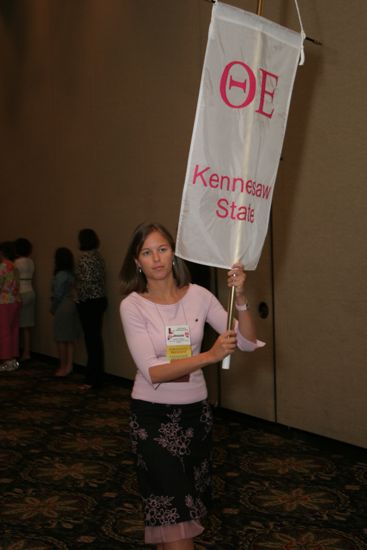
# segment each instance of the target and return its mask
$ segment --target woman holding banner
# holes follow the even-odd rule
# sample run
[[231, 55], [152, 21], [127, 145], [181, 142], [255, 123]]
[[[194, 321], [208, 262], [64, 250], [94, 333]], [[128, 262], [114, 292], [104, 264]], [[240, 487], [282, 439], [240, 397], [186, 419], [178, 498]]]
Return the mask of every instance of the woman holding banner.
[[[190, 550], [194, 548], [193, 538], [205, 530], [199, 520], [205, 516], [210, 499], [211, 479], [211, 446], [212, 414], [207, 398], [207, 390], [202, 368], [216, 364], [239, 347], [242, 351], [253, 351], [264, 344], [256, 339], [255, 329], [247, 304], [245, 293], [246, 275], [241, 264], [234, 264], [228, 273], [228, 287], [235, 287], [238, 320], [233, 330], [226, 330], [227, 313], [217, 299], [205, 288], [192, 284], [185, 263], [174, 255], [174, 241], [168, 231], [159, 223], [140, 224], [133, 233], [120, 273], [123, 298], [120, 307], [121, 319], [128, 346], [137, 368], [132, 394], [130, 427], [133, 450], [136, 456], [138, 479], [145, 511], [145, 543], [156, 545], [158, 550]], [[204, 326], [207, 321], [220, 335], [209, 351], [200, 352]]]

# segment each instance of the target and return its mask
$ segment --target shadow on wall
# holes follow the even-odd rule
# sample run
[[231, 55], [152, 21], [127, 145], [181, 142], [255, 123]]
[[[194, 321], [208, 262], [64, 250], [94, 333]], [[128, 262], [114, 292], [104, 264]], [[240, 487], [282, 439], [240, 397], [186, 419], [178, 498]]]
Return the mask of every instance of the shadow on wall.
[[[275, 188], [274, 198], [273, 221], [277, 231], [277, 241], [283, 244], [277, 250], [277, 270], [281, 269], [284, 260], [287, 256], [289, 237], [292, 231], [291, 226], [293, 206], [297, 193], [297, 186], [302, 168], [302, 162], [306, 141], [310, 135], [308, 128], [314, 93], [321, 70], [322, 59], [319, 46], [310, 45], [308, 48], [306, 43], [306, 63], [298, 68], [292, 96], [281, 161], [279, 166], [278, 183]], [[281, 217], [281, 223], [277, 224], [277, 216]]]

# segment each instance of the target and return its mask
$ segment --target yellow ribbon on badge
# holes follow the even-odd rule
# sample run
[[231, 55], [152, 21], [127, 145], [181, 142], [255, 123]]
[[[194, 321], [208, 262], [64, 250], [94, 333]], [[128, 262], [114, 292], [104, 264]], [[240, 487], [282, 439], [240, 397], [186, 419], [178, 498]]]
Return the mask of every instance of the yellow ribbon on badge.
[[171, 346], [166, 346], [166, 354], [167, 358], [171, 361], [172, 360], [188, 358], [192, 356], [192, 350], [191, 345], [169, 345]]

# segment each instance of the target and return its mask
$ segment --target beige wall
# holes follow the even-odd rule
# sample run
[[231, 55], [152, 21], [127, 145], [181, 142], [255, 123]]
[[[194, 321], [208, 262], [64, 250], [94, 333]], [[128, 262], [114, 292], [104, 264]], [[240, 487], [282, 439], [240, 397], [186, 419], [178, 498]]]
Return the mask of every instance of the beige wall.
[[[83, 0], [27, 0], [2, 4], [0, 20], [1, 214], [1, 240], [27, 236], [33, 242], [37, 273], [37, 326], [34, 332], [34, 351], [56, 356], [48, 307], [53, 255], [56, 246], [69, 246], [77, 254], [76, 234], [81, 227], [90, 226], [98, 231], [107, 265], [109, 306], [105, 326], [107, 371], [131, 379], [135, 372], [122, 336], [118, 314], [118, 272], [130, 232], [142, 220], [157, 219], [175, 231], [212, 4], [203, 0]], [[367, 76], [362, 67], [366, 52], [367, 7], [364, 0], [347, 3], [340, 0], [310, 0], [299, 2], [306, 33], [324, 42], [321, 48], [306, 41], [306, 64], [298, 70], [273, 207], [273, 250], [265, 250], [259, 273], [251, 274], [250, 289], [255, 311], [259, 300], [276, 305], [268, 320], [258, 320], [259, 332], [269, 343], [263, 354], [246, 360], [251, 370], [241, 371], [242, 358], [236, 356], [230, 377], [222, 380], [225, 406], [367, 447], [365, 391], [367, 379], [365, 367], [367, 310], [365, 285], [366, 259], [364, 236], [367, 221], [363, 211], [367, 196], [364, 180], [366, 169], [366, 105], [364, 98]], [[293, 0], [264, 0], [264, 16], [298, 30]], [[237, 0], [232, 4], [254, 12], [257, 0]], [[78, 343], [77, 360], [84, 363], [83, 342]], [[274, 269], [274, 298], [270, 280]]]
[[366, 314], [366, 293], [367, 254], [365, 236], [367, 225], [365, 210], [367, 195], [365, 180], [366, 164], [366, 135], [367, 107], [364, 99], [367, 75], [362, 66], [367, 50], [366, 28], [367, 20], [367, 4], [361, 1], [347, 3], [340, 1], [304, 3], [304, 24], [308, 32], [323, 42], [323, 47], [307, 46], [307, 62], [298, 74], [274, 204], [274, 235], [278, 411], [279, 422], [367, 446], [367, 415], [365, 395], [367, 384], [366, 359], [367, 351]]

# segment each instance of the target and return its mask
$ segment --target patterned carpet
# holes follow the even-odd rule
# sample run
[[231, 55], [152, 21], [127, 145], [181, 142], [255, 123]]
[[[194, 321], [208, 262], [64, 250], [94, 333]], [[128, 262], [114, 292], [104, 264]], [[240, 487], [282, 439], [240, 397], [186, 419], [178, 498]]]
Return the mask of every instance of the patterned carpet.
[[[102, 391], [83, 394], [77, 389], [82, 377], [77, 373], [66, 379], [53, 378], [54, 367], [45, 361], [34, 361], [12, 373], [0, 373], [0, 550], [99, 550], [144, 549], [140, 502], [135, 482], [133, 462], [127, 433], [129, 388], [120, 380], [111, 377]], [[367, 550], [367, 451], [233, 413], [217, 410], [215, 416], [214, 503], [204, 533], [197, 541], [195, 549], [276, 550]]]

